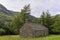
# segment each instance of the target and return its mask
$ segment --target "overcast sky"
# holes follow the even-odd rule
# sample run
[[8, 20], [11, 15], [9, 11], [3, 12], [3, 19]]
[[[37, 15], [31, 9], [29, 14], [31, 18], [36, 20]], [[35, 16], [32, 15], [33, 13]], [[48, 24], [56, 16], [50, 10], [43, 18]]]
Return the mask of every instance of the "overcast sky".
[[51, 14], [51, 15], [60, 14], [60, 0], [0, 0], [0, 3], [6, 7], [7, 9], [15, 11], [21, 11], [19, 10], [25, 6], [23, 5], [30, 4], [31, 4], [31, 13], [32, 11], [31, 15], [33, 15], [37, 17], [39, 17], [42, 11], [44, 11], [49, 10]]

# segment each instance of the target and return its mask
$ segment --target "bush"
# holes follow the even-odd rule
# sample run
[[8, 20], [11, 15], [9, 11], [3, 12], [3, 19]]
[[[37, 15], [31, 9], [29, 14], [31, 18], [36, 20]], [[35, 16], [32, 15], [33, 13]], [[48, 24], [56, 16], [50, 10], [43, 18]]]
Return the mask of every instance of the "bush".
[[0, 29], [0, 35], [1, 35], [5, 34], [5, 30], [1, 28]]

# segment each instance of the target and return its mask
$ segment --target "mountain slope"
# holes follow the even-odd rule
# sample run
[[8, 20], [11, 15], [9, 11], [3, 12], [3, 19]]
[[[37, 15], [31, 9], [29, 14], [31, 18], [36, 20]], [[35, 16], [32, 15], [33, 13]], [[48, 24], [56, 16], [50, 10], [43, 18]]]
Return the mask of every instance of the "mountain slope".
[[13, 14], [14, 12], [9, 10], [6, 8], [1, 4], [0, 5], [0, 13], [3, 12], [1, 13], [9, 14]]
[[[8, 9], [1, 4], [0, 5], [0, 15], [1, 13], [7, 15], [5, 14], [10, 15], [15, 15], [20, 12], [16, 12], [8, 10]], [[27, 15], [29, 16], [29, 19], [33, 20], [34, 19], [35, 20], [37, 18], [31, 15]]]

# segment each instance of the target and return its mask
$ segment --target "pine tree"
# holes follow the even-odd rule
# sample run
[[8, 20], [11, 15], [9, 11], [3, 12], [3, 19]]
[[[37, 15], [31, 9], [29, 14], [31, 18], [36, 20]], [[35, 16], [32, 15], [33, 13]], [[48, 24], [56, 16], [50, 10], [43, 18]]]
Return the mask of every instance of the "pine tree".
[[30, 14], [30, 3], [29, 5], [25, 5], [24, 9], [21, 10], [20, 15], [21, 18], [19, 19], [23, 19], [20, 21], [23, 21], [25, 24], [25, 20], [28, 19], [29, 21], [28, 17]]
[[27, 5], [22, 9], [20, 13], [16, 15], [12, 22], [12, 26], [11, 30], [14, 31], [15, 34], [18, 34], [18, 32], [21, 27], [25, 22], [26, 19], [28, 19], [28, 15], [30, 14], [30, 5], [31, 4]]
[[45, 15], [46, 17], [45, 12], [43, 12], [40, 18], [40, 23], [44, 25], [45, 25]]
[[52, 29], [51, 25], [53, 24], [53, 20], [51, 15], [50, 14], [48, 10], [46, 13], [46, 17], [45, 21], [46, 19], [45, 25], [49, 30], [50, 34], [51, 32], [51, 27]]
[[47, 27], [49, 30], [50, 33], [51, 31], [51, 25], [53, 24], [53, 20], [50, 14], [49, 15], [49, 11], [45, 12], [47, 13], [43, 12], [40, 18], [40, 23]]
[[51, 24], [52, 20], [51, 15], [50, 16], [49, 11], [47, 11], [46, 14], [46, 25], [47, 27], [51, 25], [52, 23]]

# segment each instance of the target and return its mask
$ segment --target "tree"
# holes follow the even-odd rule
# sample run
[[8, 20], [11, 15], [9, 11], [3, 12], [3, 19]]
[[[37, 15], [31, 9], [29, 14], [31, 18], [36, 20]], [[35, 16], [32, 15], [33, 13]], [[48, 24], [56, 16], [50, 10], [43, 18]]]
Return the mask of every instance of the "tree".
[[47, 13], [43, 12], [39, 20], [41, 21], [39, 23], [43, 24], [45, 26], [49, 29], [49, 32], [51, 32], [51, 25], [53, 24], [53, 20], [51, 14], [50, 16], [49, 11], [45, 12]]
[[40, 19], [40, 23], [44, 25], [45, 25], [45, 16], [46, 16], [44, 12], [43, 12]]
[[21, 10], [20, 14], [20, 18], [21, 22], [24, 22], [25, 24], [25, 20], [28, 19], [29, 21], [29, 18], [28, 18], [30, 14], [30, 3], [29, 5], [25, 5], [24, 9]]
[[54, 22], [52, 26], [52, 32], [54, 33], [58, 33], [56, 34], [60, 33], [60, 15], [56, 15], [54, 18]]
[[11, 30], [16, 34], [20, 33], [19, 32], [19, 30], [23, 24], [24, 24], [26, 19], [28, 19], [28, 15], [30, 14], [30, 4], [26, 6], [21, 10], [21, 12], [20, 13], [16, 15], [11, 24], [12, 26]]
[[51, 14], [50, 16], [49, 11], [47, 11], [46, 14], [46, 19], [45, 17], [46, 22], [45, 25], [49, 30], [50, 34], [51, 32], [51, 25], [53, 24], [53, 20]]

